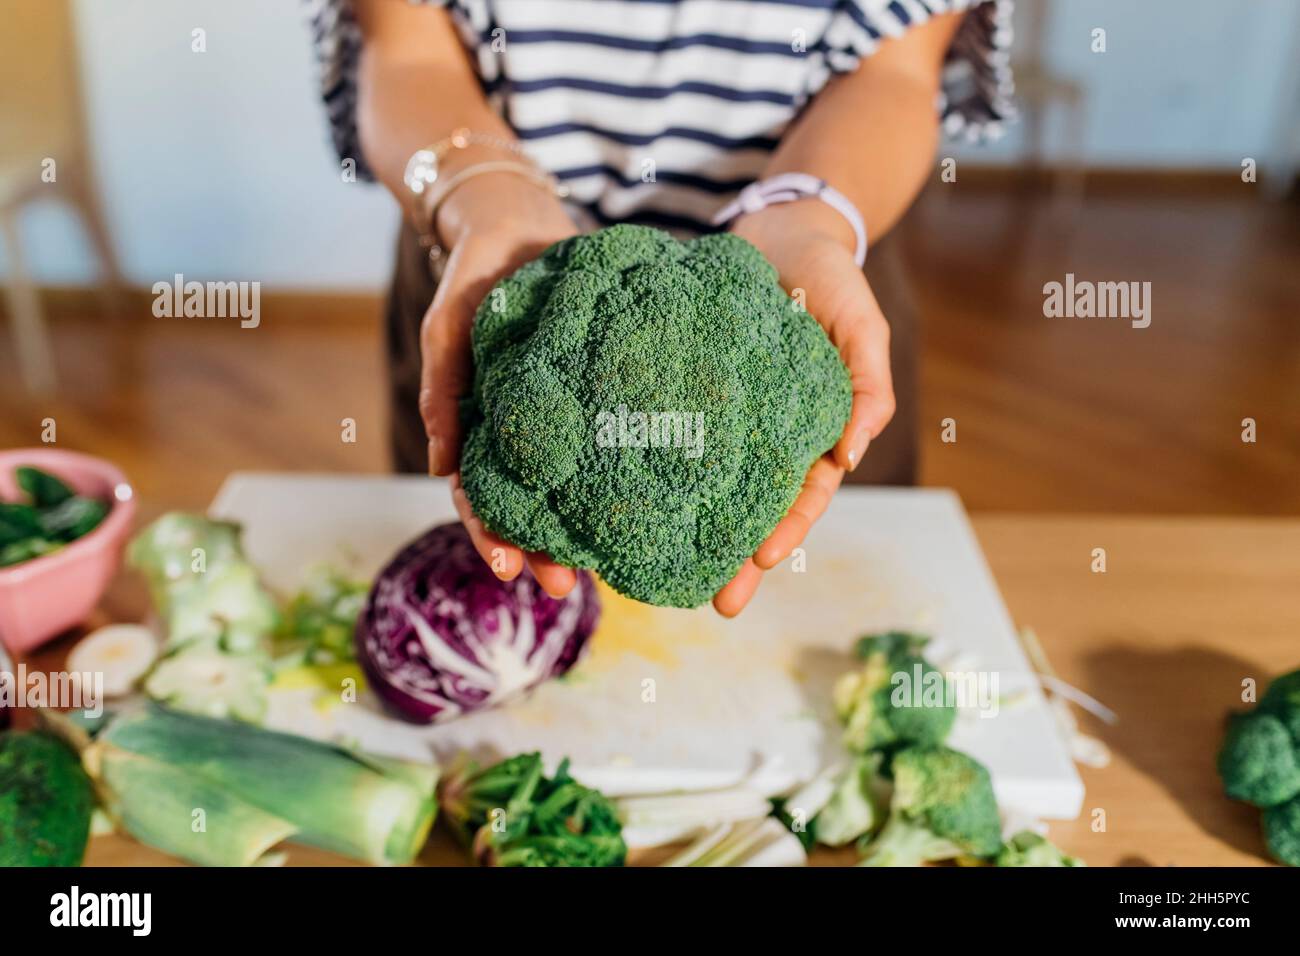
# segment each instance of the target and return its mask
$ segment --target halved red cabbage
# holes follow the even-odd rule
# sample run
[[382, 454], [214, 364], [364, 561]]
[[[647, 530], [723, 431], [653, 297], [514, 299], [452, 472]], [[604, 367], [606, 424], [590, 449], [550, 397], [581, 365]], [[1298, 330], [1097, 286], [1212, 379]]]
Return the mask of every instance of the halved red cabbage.
[[546, 594], [527, 569], [511, 583], [499, 580], [478, 555], [464, 526], [458, 522], [435, 527], [400, 550], [377, 577], [356, 625], [357, 656], [374, 691], [396, 714], [415, 722], [433, 723], [499, 704], [569, 670], [579, 657], [599, 618], [600, 608], [592, 576], [580, 570], [577, 585], [566, 598], [556, 599]]

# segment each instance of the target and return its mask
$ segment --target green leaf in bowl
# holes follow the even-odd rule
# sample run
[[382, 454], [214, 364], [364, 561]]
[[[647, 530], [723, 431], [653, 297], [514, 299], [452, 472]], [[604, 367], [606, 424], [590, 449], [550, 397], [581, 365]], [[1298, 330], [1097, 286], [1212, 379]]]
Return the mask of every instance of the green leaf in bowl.
[[43, 534], [38, 513], [35, 508], [27, 504], [4, 502], [0, 501], [0, 548]]
[[41, 537], [33, 537], [0, 546], [0, 567], [7, 567], [43, 556], [59, 549], [62, 545], [58, 542]]
[[64, 541], [71, 541], [81, 537], [96, 528], [108, 513], [108, 506], [99, 500], [80, 497], [72, 497], [55, 506], [40, 512], [39, 517], [41, 529], [46, 537]]
[[37, 508], [47, 508], [57, 506], [75, 496], [73, 490], [60, 479], [39, 469], [28, 466], [18, 466], [15, 473], [18, 486], [30, 497], [33, 505]]

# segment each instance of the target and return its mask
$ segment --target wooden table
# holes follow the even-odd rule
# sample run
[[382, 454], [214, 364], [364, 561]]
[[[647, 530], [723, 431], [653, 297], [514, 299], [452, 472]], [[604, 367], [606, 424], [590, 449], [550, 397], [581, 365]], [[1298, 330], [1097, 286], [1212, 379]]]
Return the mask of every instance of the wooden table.
[[[1081, 727], [1108, 743], [1114, 758], [1105, 769], [1080, 768], [1087, 791], [1084, 814], [1077, 821], [1052, 824], [1051, 836], [1061, 847], [1095, 865], [1254, 865], [1265, 861], [1257, 811], [1224, 798], [1213, 768], [1225, 713], [1240, 706], [1242, 680], [1253, 679], [1263, 687], [1274, 676], [1300, 666], [1300, 519], [1125, 518], [977, 515], [974, 526], [1017, 624], [1034, 628], [1061, 678], [1097, 697], [1121, 716], [1113, 727], [1081, 714]], [[120, 836], [93, 839], [86, 863], [93, 865], [163, 864], [175, 861]], [[143, 593], [124, 580], [109, 593], [104, 613], [118, 619], [138, 619]], [[459, 863], [460, 855], [444, 836], [436, 836], [422, 855], [423, 863]], [[347, 862], [323, 852], [293, 846], [290, 865]], [[33, 663], [56, 666], [71, 637], [43, 652]], [[815, 864], [849, 863], [853, 852], [817, 852]], [[1106, 573], [1092, 571], [1095, 548], [1105, 548]]]

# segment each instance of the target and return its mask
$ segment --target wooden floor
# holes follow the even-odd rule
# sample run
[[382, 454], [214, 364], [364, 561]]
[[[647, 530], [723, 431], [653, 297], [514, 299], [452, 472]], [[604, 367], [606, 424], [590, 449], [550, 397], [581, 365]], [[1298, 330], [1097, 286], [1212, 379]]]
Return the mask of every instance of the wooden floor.
[[[921, 419], [929, 424], [924, 445], [923, 481], [957, 488], [972, 509], [1131, 512], [1300, 513], [1300, 209], [1211, 196], [1090, 196], [1080, 216], [1055, 223], [1045, 202], [995, 194], [926, 202], [906, 224], [909, 261], [926, 323]], [[1123, 320], [1045, 318], [1042, 286], [1067, 274], [1093, 281], [1150, 281], [1152, 306], [1151, 326], [1140, 330]], [[957, 442], [940, 442], [940, 420], [951, 417], [957, 421]], [[1241, 421], [1249, 416], [1258, 422], [1258, 442], [1243, 444]]]
[[[956, 487], [971, 509], [1094, 512], [1300, 514], [1300, 218], [1294, 205], [1273, 206], [1223, 195], [1090, 195], [1079, 216], [1055, 216], [1044, 198], [987, 191], [941, 193], [937, 186], [904, 225], [904, 245], [926, 328], [922, 400], [924, 484]], [[339, 304], [264, 295], [262, 326], [243, 330], [232, 320], [154, 319], [142, 308], [107, 319], [91, 310], [53, 317], [62, 391], [52, 400], [33, 401], [20, 387], [7, 329], [0, 338], [0, 448], [39, 443], [43, 419], [55, 418], [59, 446], [105, 455], [123, 464], [146, 502], [146, 511], [206, 505], [228, 471], [241, 469], [379, 472], [388, 467], [378, 297], [356, 301], [348, 319], [338, 320]], [[1082, 280], [1152, 282], [1152, 323], [1143, 330], [1117, 320], [1044, 318], [1042, 285], [1071, 273]], [[1241, 442], [1242, 420], [1258, 421], [1258, 442]], [[941, 420], [957, 422], [957, 442], [941, 442]], [[345, 417], [357, 421], [355, 444], [341, 440]], [[334, 317], [318, 321], [313, 312], [324, 304]]]

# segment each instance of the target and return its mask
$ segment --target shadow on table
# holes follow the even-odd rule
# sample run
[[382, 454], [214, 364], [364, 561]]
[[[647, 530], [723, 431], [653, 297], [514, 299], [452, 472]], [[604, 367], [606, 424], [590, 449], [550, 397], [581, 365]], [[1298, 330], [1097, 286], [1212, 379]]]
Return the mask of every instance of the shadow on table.
[[[1173, 651], [1144, 651], [1115, 645], [1085, 656], [1086, 687], [1095, 689], [1100, 699], [1119, 714], [1120, 722], [1112, 727], [1088, 718], [1087, 728], [1163, 788], [1207, 834], [1245, 853], [1267, 858], [1257, 809], [1225, 797], [1215, 767], [1227, 713], [1247, 707], [1241, 701], [1241, 680], [1254, 677], [1261, 693], [1272, 673], [1241, 657], [1190, 644]], [[1114, 643], [1132, 645], [1131, 636]]]

